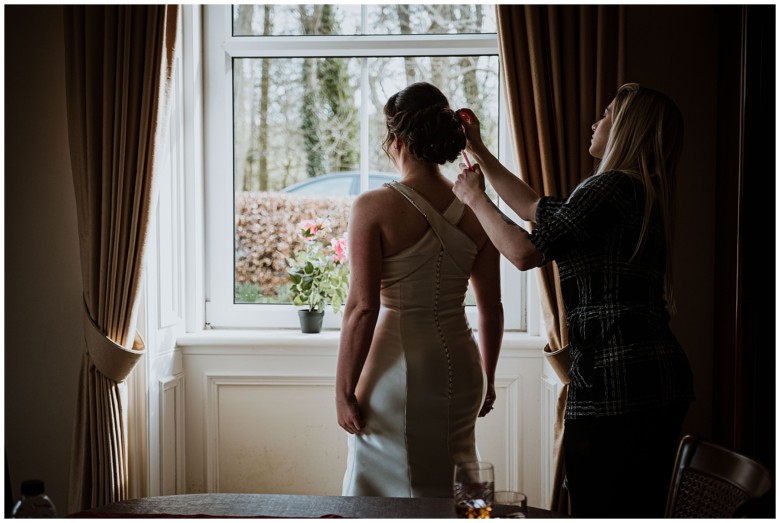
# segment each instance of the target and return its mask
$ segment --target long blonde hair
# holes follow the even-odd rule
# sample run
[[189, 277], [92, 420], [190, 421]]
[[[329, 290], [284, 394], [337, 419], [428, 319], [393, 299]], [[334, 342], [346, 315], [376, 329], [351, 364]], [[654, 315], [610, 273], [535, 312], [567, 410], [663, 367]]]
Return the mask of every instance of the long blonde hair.
[[641, 181], [645, 191], [644, 210], [640, 235], [632, 259], [639, 252], [645, 241], [653, 207], [657, 201], [663, 224], [666, 244], [667, 263], [665, 277], [665, 295], [669, 312], [675, 312], [672, 284], [673, 280], [671, 263], [673, 198], [676, 170], [683, 146], [684, 122], [679, 108], [667, 95], [634, 83], [627, 83], [620, 87], [615, 97], [612, 112], [612, 124], [602, 160], [596, 174], [613, 170], [625, 172]]

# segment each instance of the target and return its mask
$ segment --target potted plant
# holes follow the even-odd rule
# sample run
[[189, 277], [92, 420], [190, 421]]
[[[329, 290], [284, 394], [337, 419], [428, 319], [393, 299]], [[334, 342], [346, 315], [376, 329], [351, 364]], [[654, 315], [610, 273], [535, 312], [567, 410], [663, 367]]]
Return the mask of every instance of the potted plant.
[[346, 299], [349, 283], [349, 271], [347, 261], [347, 247], [345, 238], [327, 238], [331, 232], [330, 221], [317, 218], [313, 220], [303, 220], [299, 225], [299, 236], [303, 241], [304, 249], [298, 252], [293, 259], [288, 259], [289, 268], [288, 272], [291, 282], [290, 292], [294, 305], [306, 307], [299, 310], [301, 329], [304, 333], [320, 332], [325, 309], [329, 304], [335, 315], [339, 313]]

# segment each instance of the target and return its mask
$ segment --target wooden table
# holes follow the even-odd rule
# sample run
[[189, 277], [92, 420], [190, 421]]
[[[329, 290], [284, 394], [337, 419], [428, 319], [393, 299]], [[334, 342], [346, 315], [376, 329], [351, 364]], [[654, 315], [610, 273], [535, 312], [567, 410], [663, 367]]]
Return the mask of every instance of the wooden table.
[[[291, 495], [267, 494], [215, 494], [192, 494], [152, 497], [128, 500], [111, 504], [70, 515], [67, 517], [92, 518], [131, 517], [135, 518], [150, 517], [162, 518], [169, 517], [257, 517], [280, 518], [397, 518], [405, 519], [418, 518], [455, 518], [453, 499], [443, 498], [395, 498]], [[528, 507], [528, 518], [560, 518], [564, 515], [534, 507]], [[510, 512], [512, 507], [497, 505], [494, 509], [494, 517], [500, 517]]]

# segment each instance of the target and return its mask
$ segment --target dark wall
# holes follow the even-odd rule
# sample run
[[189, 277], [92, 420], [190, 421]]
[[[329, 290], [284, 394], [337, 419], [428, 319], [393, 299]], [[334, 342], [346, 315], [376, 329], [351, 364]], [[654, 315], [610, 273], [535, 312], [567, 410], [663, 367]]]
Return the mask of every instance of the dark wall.
[[19, 496], [20, 483], [26, 479], [42, 479], [61, 516], [67, 515], [69, 464], [80, 366], [83, 353], [81, 278], [75, 200], [70, 165], [66, 117], [62, 6], [5, 6], [5, 173], [5, 256], [4, 363], [5, 407], [4, 443], [14, 495]]

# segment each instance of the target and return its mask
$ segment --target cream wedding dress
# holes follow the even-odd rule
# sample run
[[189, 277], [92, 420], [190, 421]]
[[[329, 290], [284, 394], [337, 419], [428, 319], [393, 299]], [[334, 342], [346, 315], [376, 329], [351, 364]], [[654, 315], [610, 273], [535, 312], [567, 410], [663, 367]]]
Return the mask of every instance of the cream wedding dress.
[[477, 345], [465, 315], [464, 302], [471, 268], [477, 254], [477, 246], [457, 225], [465, 207], [456, 197], [442, 215], [412, 188], [397, 182], [387, 184], [402, 194], [429, 220], [430, 228], [416, 244], [398, 254], [384, 259], [381, 280], [381, 306], [372, 344], [355, 393], [367, 424], [361, 434], [348, 436], [348, 463], [343, 485], [343, 495], [399, 497], [452, 497], [453, 467], [456, 462], [477, 459], [475, 425], [486, 391], [486, 382]]

